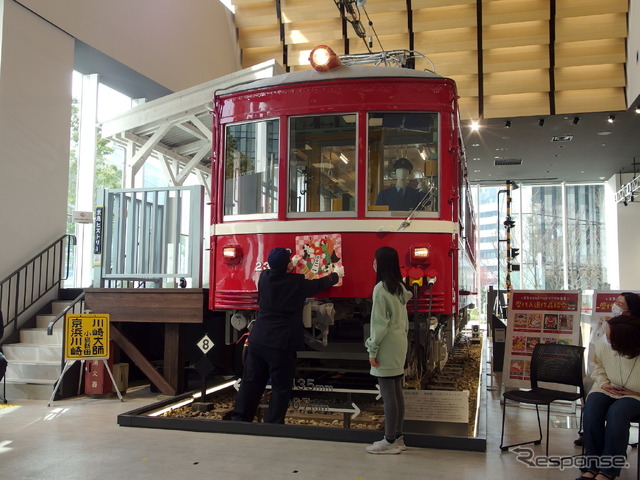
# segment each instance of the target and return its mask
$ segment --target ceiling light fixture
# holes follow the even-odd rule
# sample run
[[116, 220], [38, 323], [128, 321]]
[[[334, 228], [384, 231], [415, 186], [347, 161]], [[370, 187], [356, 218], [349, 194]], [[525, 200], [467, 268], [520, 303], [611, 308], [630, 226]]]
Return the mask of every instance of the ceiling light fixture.
[[471, 122], [471, 130], [474, 131], [478, 131], [480, 127], [479, 121], [475, 121], [475, 120]]
[[339, 156], [342, 161], [346, 164], [350, 163], [349, 162], [348, 158], [347, 158], [342, 152]]
[[638, 104], [635, 109], [635, 113], [638, 114], [640, 114], [640, 104]]
[[538, 125], [542, 127], [544, 124], [545, 120], [543, 119], [539, 119], [538, 124]]
[[579, 117], [574, 117], [572, 123], [574, 124], [572, 125], [577, 125], [579, 123], [580, 119]]
[[609, 115], [608, 120], [606, 120], [610, 123], [614, 123], [615, 119], [615, 115]]

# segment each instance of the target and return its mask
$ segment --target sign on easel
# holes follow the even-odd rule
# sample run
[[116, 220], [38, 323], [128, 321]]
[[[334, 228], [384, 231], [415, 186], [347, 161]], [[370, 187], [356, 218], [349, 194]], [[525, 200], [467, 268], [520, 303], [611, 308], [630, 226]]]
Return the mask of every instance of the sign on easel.
[[109, 359], [110, 354], [109, 349], [110, 341], [110, 319], [109, 314], [66, 314], [65, 319], [65, 360]]
[[65, 374], [76, 361], [95, 360], [101, 360], [104, 364], [105, 368], [108, 373], [118, 397], [123, 401], [122, 396], [107, 362], [110, 355], [109, 347], [110, 343], [110, 314], [65, 314], [65, 326], [64, 349], [65, 364], [60, 376], [56, 382], [48, 404], [50, 406]]
[[533, 349], [537, 343], [555, 343], [573, 345], [579, 345], [580, 321], [580, 291], [545, 291], [511, 291], [508, 313], [507, 330], [505, 349], [503, 383], [510, 388], [530, 388], [530, 366]]

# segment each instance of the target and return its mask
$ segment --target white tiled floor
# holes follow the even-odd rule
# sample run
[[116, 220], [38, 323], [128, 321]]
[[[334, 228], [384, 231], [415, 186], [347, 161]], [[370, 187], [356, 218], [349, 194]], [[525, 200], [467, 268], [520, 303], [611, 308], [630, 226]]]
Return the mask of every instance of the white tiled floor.
[[[174, 479], [193, 478], [233, 480], [240, 479], [280, 480], [285, 479], [351, 480], [512, 478], [523, 479], [571, 479], [579, 477], [577, 469], [531, 468], [518, 461], [516, 454], [499, 450], [501, 411], [497, 392], [488, 392], [488, 436], [487, 451], [482, 453], [444, 450], [411, 448], [399, 455], [374, 456], [366, 453], [363, 445], [359, 444], [207, 433], [121, 427], [116, 424], [116, 415], [157, 401], [158, 397], [146, 388], [127, 393], [122, 403], [116, 397], [103, 399], [80, 397], [55, 402], [48, 409], [46, 401], [17, 401], [15, 407], [0, 409], [0, 479], [7, 479]], [[535, 410], [508, 408], [508, 441], [525, 440], [536, 434]], [[552, 431], [550, 455], [573, 455], [579, 453], [579, 448], [572, 446], [578, 432], [574, 429], [554, 427]], [[636, 453], [630, 455], [631, 469], [622, 474], [621, 479], [635, 478]], [[544, 455], [544, 444], [533, 447], [536, 455]], [[551, 414], [562, 423], [567, 424], [566, 414]]]

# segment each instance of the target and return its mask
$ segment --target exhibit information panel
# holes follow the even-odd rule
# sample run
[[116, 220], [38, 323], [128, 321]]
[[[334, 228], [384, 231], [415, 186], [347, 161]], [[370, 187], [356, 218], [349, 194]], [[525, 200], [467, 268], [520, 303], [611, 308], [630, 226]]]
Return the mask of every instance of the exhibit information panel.
[[515, 291], [511, 292], [509, 304], [505, 350], [503, 382], [508, 388], [530, 388], [530, 363], [533, 350], [537, 343], [558, 343], [572, 345], [579, 345], [580, 323], [580, 291], [546, 291], [534, 290], [532, 291]]

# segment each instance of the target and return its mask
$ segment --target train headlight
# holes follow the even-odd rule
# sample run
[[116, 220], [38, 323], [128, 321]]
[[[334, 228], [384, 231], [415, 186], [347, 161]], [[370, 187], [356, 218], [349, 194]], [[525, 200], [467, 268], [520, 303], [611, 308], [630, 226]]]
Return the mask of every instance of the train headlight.
[[429, 257], [430, 250], [428, 246], [412, 246], [410, 250], [411, 263], [424, 263]]
[[311, 65], [317, 72], [325, 72], [333, 69], [341, 65], [339, 58], [333, 50], [327, 46], [323, 45], [317, 46], [311, 51], [309, 59]]
[[223, 247], [222, 251], [223, 263], [231, 265], [238, 264], [240, 263], [242, 256], [242, 250], [240, 246], [236, 245], [232, 245], [230, 246]]

